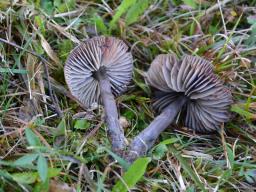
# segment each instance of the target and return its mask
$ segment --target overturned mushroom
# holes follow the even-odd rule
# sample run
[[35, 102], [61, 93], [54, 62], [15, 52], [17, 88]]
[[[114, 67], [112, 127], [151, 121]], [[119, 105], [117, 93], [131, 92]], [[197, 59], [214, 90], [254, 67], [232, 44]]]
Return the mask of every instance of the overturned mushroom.
[[130, 81], [132, 76], [133, 62], [132, 56], [130, 52], [128, 52], [128, 48], [124, 42], [116, 38], [99, 36], [92, 38], [83, 42], [72, 51], [67, 60], [64, 71], [67, 84], [73, 96], [74, 96], [87, 107], [89, 107], [94, 103], [102, 102], [104, 107], [107, 125], [113, 151], [120, 152], [125, 146], [125, 140], [124, 133], [118, 121], [118, 113], [114, 97], [126, 90], [126, 86]]
[[153, 106], [157, 111], [161, 112], [146, 129], [142, 131], [139, 135], [135, 137], [131, 144], [129, 153], [127, 159], [130, 161], [134, 160], [136, 157], [144, 155], [149, 148], [153, 145], [155, 141], [162, 131], [164, 131], [174, 119], [180, 110], [185, 116], [184, 125], [198, 132], [211, 132], [219, 129], [220, 125], [228, 120], [228, 110], [232, 100], [231, 94], [229, 90], [223, 86], [221, 82], [213, 72], [213, 68], [210, 62], [199, 57], [193, 56], [184, 56], [180, 61], [172, 54], [167, 55], [159, 55], [152, 63], [146, 75], [146, 81], [155, 91], [155, 96]]

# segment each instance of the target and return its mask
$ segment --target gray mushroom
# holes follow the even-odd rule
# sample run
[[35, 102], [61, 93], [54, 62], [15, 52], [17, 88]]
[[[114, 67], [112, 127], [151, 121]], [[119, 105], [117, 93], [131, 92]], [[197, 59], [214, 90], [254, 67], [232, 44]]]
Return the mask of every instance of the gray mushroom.
[[83, 42], [71, 52], [66, 62], [64, 70], [66, 82], [73, 96], [74, 96], [87, 107], [89, 107], [94, 103], [102, 103], [104, 107], [109, 136], [110, 136], [113, 151], [120, 152], [125, 146], [125, 139], [123, 131], [119, 124], [118, 117], [118, 113], [114, 97], [125, 91], [132, 77], [133, 61], [132, 56], [128, 49], [127, 45], [122, 41], [113, 37], [98, 36], [90, 39]]
[[232, 97], [230, 91], [226, 88], [223, 85], [216, 75], [213, 72], [213, 67], [209, 61], [199, 57], [186, 55], [182, 59], [178, 60], [175, 55], [171, 54], [166, 55], [159, 55], [152, 63], [146, 75], [146, 81], [153, 89], [155, 93], [153, 107], [159, 112], [161, 112], [146, 129], [141, 132], [132, 142], [130, 148], [131, 152], [128, 156], [128, 160], [132, 160], [139, 156], [143, 155], [152, 146], [159, 135], [163, 131], [167, 128], [176, 116], [179, 111], [182, 111], [185, 116], [184, 125], [198, 132], [210, 132], [218, 130], [220, 127], [221, 123], [228, 121], [229, 115], [228, 110], [232, 101]]

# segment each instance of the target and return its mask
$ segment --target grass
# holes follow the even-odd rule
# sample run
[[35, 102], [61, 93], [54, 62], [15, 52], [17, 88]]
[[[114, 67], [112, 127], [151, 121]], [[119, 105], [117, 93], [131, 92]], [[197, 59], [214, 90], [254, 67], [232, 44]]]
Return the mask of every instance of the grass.
[[[0, 0], [0, 37], [21, 46], [21, 49], [5, 43], [0, 43], [0, 191], [60, 191], [61, 187], [65, 191], [109, 191], [118, 189], [140, 191], [253, 191], [256, 184], [256, 82], [256, 43], [255, 39], [256, 29], [255, 9], [256, 1], [212, 1], [172, 0], [106, 1], [44, 0], [11, 2]], [[85, 111], [69, 93], [64, 79], [63, 68], [66, 59], [71, 50], [81, 41], [96, 35], [109, 35], [121, 38], [128, 44], [134, 57], [135, 68], [132, 82], [128, 91], [117, 99], [120, 113], [126, 123], [125, 132], [130, 139], [150, 123], [154, 116], [150, 103], [150, 91], [143, 78], [143, 73], [158, 54], [167, 53], [174, 53], [180, 56], [187, 54], [198, 55], [212, 61], [215, 71], [231, 91], [234, 99], [230, 120], [217, 134], [196, 134], [184, 127], [174, 124], [165, 132], [161, 134], [158, 143], [149, 153], [149, 158], [143, 158], [129, 169], [126, 163], [110, 151], [110, 145], [106, 136], [106, 129], [102, 119], [102, 109]], [[61, 118], [56, 112], [56, 105], [60, 108], [62, 114]], [[49, 78], [45, 72], [45, 65], [49, 71]], [[50, 95], [49, 82], [54, 94]], [[27, 53], [28, 49], [36, 54]], [[132, 171], [137, 177], [133, 178]]]

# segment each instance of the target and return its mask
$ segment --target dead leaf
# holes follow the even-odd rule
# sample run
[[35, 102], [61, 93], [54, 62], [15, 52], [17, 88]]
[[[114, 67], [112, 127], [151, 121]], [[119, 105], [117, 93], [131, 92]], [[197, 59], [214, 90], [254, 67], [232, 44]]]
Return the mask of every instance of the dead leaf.
[[52, 180], [50, 181], [49, 192], [74, 192], [76, 191], [75, 188], [71, 187], [66, 183], [59, 182], [54, 180]]
[[250, 68], [251, 66], [251, 60], [250, 60], [246, 58], [242, 57], [240, 61], [240, 66], [246, 68]]
[[251, 102], [249, 108], [254, 109], [256, 109], [256, 102], [252, 102], [252, 104]]
[[56, 24], [50, 23], [48, 23], [49, 27], [50, 28], [54, 28], [53, 30], [55, 29], [62, 34], [68, 38], [73, 42], [79, 44], [80, 42], [77, 38], [66, 31], [65, 30], [64, 28]]
[[57, 55], [51, 47], [50, 45], [45, 38], [41, 35], [40, 34], [41, 40], [41, 44], [43, 48], [46, 52], [49, 57], [57, 64], [61, 63], [60, 62], [60, 61]]

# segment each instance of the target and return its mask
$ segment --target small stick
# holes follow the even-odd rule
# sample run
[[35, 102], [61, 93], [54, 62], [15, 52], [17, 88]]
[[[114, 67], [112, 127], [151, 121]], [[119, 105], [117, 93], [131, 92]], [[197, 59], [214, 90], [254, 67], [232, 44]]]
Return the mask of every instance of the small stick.
[[182, 96], [177, 99], [177, 100], [173, 102], [164, 109], [161, 113], [161, 114], [156, 117], [147, 128], [143, 130], [140, 134], [135, 137], [131, 143], [130, 148], [126, 157], [125, 157], [128, 162], [132, 162], [133, 161], [137, 158], [146, 154], [146, 153], [152, 146], [155, 142], [158, 137], [173, 121], [177, 114], [181, 109], [184, 104], [186, 103], [187, 99], [186, 97]]
[[52, 101], [55, 107], [56, 112], [60, 118], [61, 117], [63, 116], [63, 115], [59, 105], [58, 104], [56, 96], [55, 96], [51, 86], [50, 79], [49, 81], [50, 77], [49, 72], [47, 64], [49, 64], [49, 63], [45, 58], [33, 51], [28, 50], [14, 43], [8, 41], [4, 39], [0, 38], [0, 41], [4, 43], [12, 46], [22, 50], [31, 54], [39, 58], [43, 63], [46, 75], [46, 77], [48, 85], [49, 93]]

